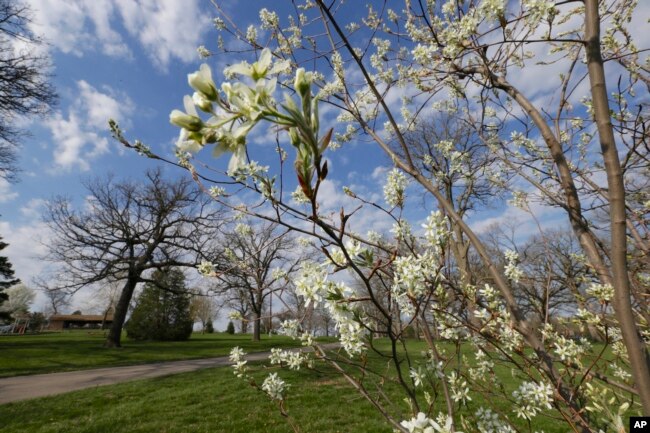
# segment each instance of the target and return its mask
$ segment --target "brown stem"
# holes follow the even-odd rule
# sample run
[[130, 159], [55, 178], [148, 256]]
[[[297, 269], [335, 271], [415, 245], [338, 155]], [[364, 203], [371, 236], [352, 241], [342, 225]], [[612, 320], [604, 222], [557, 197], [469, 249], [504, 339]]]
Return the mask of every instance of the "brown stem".
[[615, 293], [614, 300], [614, 308], [628, 354], [635, 386], [639, 393], [645, 415], [650, 415], [650, 358], [639, 335], [632, 308], [630, 285], [628, 277], [625, 196], [625, 187], [611, 121], [602, 56], [600, 46], [600, 20], [597, 0], [585, 0], [585, 37], [587, 45], [587, 63], [596, 123], [607, 176], [610, 212], [611, 246], [611, 263]]

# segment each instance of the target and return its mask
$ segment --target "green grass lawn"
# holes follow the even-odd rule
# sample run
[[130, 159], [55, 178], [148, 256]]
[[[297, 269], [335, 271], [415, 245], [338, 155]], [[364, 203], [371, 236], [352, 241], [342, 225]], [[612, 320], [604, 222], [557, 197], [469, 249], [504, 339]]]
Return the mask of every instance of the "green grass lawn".
[[[256, 433], [292, 432], [290, 428], [269, 399], [234, 376], [229, 368], [216, 368], [151, 380], [139, 381], [70, 393], [61, 396], [45, 398], [0, 406], [0, 433], [185, 433], [221, 433]], [[316, 374], [302, 370], [297, 372], [281, 371], [281, 376], [293, 384], [288, 403], [290, 412], [301, 426], [303, 432], [362, 432], [388, 433], [392, 431], [370, 405], [349, 391], [340, 378], [323, 373]]]
[[[128, 433], [255, 432], [292, 432], [291, 428], [266, 396], [233, 375], [231, 368], [215, 368], [195, 372], [92, 389], [0, 406], [0, 433], [7, 433]], [[317, 372], [303, 369], [296, 371], [274, 369], [290, 386], [287, 401], [288, 410], [303, 432], [389, 432], [393, 431], [376, 410], [364, 399], [339, 375], [330, 368], [319, 365]], [[382, 388], [394, 400], [396, 413], [402, 419], [409, 417], [409, 411], [396, 384], [389, 380]], [[538, 416], [532, 429], [549, 433], [565, 433], [567, 429], [561, 422]], [[518, 382], [507, 367], [503, 367], [497, 370], [508, 388], [516, 389]], [[374, 369], [386, 371], [386, 361], [371, 353], [367, 365]], [[473, 412], [486, 402], [475, 397], [466, 407], [460, 409], [460, 414]], [[253, 373], [260, 384], [269, 371], [265, 370]], [[422, 343], [412, 342], [409, 347], [417, 354]], [[377, 391], [371, 381], [366, 381], [367, 389]], [[526, 424], [521, 422], [522, 431], [528, 431]], [[436, 406], [434, 413], [444, 408]], [[509, 411], [505, 402], [503, 409]], [[238, 343], [233, 336], [232, 343]]]
[[263, 336], [261, 342], [252, 342], [250, 335], [218, 333], [210, 334], [193, 334], [189, 341], [175, 342], [138, 342], [123, 338], [123, 347], [118, 349], [107, 349], [102, 346], [105, 338], [103, 331], [69, 331], [67, 332], [17, 336], [0, 336], [0, 377], [34, 374], [112, 366], [197, 358], [213, 357], [227, 355], [232, 347], [239, 346], [248, 352], [257, 351], [265, 351], [274, 346], [299, 346], [300, 343], [283, 336]]
[[[0, 405], [0, 433], [180, 433], [207, 432], [211, 433], [292, 432], [290, 426], [266, 396], [235, 376], [230, 368], [213, 368], [173, 376], [100, 387], [56, 396]], [[303, 432], [360, 432], [393, 432], [392, 428], [371, 405], [331, 368], [318, 363], [317, 371], [272, 369], [290, 385], [286, 407]], [[226, 354], [232, 346], [238, 345], [248, 352], [263, 350], [278, 344], [290, 345], [287, 339], [274, 337], [253, 345], [249, 336], [216, 334], [200, 335], [185, 343], [134, 343], [127, 340], [122, 358], [101, 348], [101, 336], [91, 338], [77, 333], [52, 337], [40, 336], [50, 343], [58, 341], [60, 346], [81, 344], [80, 354], [95, 352], [105, 355], [96, 358], [93, 365], [88, 360], [82, 365], [89, 366], [181, 358]], [[387, 373], [389, 378], [380, 388], [394, 403], [390, 412], [399, 420], [410, 418], [410, 411], [394, 378], [396, 372], [389, 362], [370, 352], [365, 364], [371, 369]], [[481, 406], [487, 407], [496, 402], [496, 410], [511, 413], [511, 404], [498, 395], [498, 390], [488, 388], [483, 395], [474, 393], [466, 406], [457, 407], [457, 416], [472, 414]], [[567, 433], [568, 427], [561, 420], [547, 416], [537, 416], [530, 425], [512, 414], [511, 418], [523, 432]], [[508, 395], [519, 386], [521, 380], [508, 366], [496, 362], [495, 372]], [[260, 384], [271, 370], [256, 365], [254, 375]], [[409, 352], [416, 355], [425, 347], [423, 342], [409, 341]], [[463, 344], [458, 362], [463, 362], [462, 355], [472, 360], [472, 348]], [[368, 377], [363, 384], [377, 396], [377, 382]], [[39, 348], [41, 359], [49, 349], [33, 343], [23, 347]], [[451, 355], [455, 348], [450, 344], [443, 344], [439, 348]], [[18, 339], [11, 345], [0, 339], [0, 344], [7, 344], [17, 354]], [[433, 409], [433, 415], [444, 410], [441, 400]], [[378, 347], [384, 352], [389, 351], [385, 341], [378, 341]], [[51, 368], [52, 364], [42, 359], [36, 366]], [[7, 364], [3, 353], [0, 362]]]

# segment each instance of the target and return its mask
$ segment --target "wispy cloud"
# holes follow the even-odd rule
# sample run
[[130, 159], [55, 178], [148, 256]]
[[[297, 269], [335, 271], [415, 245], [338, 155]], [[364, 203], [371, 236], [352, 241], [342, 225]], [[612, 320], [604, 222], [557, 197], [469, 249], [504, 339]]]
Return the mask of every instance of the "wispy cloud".
[[90, 169], [90, 161], [100, 155], [107, 153], [109, 149], [109, 142], [105, 133], [108, 119], [112, 118], [127, 126], [130, 124], [129, 119], [134, 110], [134, 105], [127, 95], [117, 92], [105, 85], [102, 92], [81, 79], [77, 84], [78, 95], [75, 101], [69, 108], [66, 114], [58, 111], [45, 123], [51, 133], [55, 145], [53, 159], [56, 169], [68, 170], [76, 166], [83, 171]]
[[53, 47], [65, 53], [82, 56], [87, 52], [98, 51], [108, 56], [123, 58], [133, 58], [134, 52], [121, 33], [125, 30], [140, 44], [154, 65], [165, 71], [171, 60], [176, 59], [184, 62], [188, 62], [197, 58], [196, 49], [201, 42], [203, 34], [210, 25], [209, 15], [202, 11], [199, 0], [70, 0], [63, 2], [56, 0], [30, 0], [35, 15], [32, 28], [38, 34], [46, 35], [48, 43]]
[[11, 185], [6, 179], [0, 178], [0, 203], [4, 203], [9, 202], [16, 198], [19, 194], [15, 191], [13, 191]]

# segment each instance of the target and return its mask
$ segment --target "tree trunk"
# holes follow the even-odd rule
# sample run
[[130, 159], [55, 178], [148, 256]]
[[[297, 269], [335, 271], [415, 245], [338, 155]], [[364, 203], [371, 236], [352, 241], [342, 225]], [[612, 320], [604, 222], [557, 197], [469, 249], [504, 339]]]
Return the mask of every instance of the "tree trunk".
[[585, 5], [585, 32], [588, 72], [591, 88], [595, 120], [597, 125], [601, 148], [607, 175], [609, 198], [611, 237], [611, 262], [613, 274], [613, 285], [615, 290], [614, 308], [629, 357], [633, 378], [642, 403], [644, 414], [650, 415], [650, 358], [639, 335], [634, 312], [631, 305], [631, 295], [627, 264], [627, 243], [625, 197], [625, 188], [612, 126], [600, 43], [600, 20], [597, 0], [586, 0]]
[[252, 312], [254, 316], [253, 327], [253, 341], [260, 341], [260, 331], [261, 317], [261, 313], [257, 311]]
[[112, 323], [106, 340], [103, 346], [109, 348], [121, 347], [121, 335], [129, 305], [135, 289], [137, 282], [135, 278], [129, 278], [126, 282], [123, 288], [118, 301], [116, 305]]

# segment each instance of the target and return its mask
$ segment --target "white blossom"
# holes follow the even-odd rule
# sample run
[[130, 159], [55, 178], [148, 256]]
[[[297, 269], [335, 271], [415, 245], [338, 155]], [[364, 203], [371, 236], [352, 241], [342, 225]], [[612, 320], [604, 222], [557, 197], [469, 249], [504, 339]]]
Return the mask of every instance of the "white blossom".
[[415, 387], [423, 386], [422, 385], [425, 379], [425, 374], [422, 370], [420, 366], [416, 369], [414, 368], [410, 368], [409, 374], [413, 381]]
[[516, 402], [515, 412], [518, 417], [530, 420], [544, 409], [552, 409], [551, 405], [553, 394], [553, 390], [550, 384], [530, 382], [523, 382], [518, 389], [513, 392], [513, 396]]
[[203, 276], [213, 276], [215, 273], [215, 267], [213, 263], [206, 261], [202, 261], [197, 267], [197, 271]]
[[271, 373], [264, 381], [261, 387], [272, 399], [277, 400], [283, 400], [285, 392], [287, 387], [285, 382], [277, 376], [277, 373]]
[[424, 238], [426, 239], [428, 246], [433, 251], [437, 253], [445, 243], [449, 233], [444, 215], [441, 211], [432, 211], [425, 222], [421, 227], [425, 229]]
[[269, 11], [268, 9], [264, 8], [260, 10], [259, 15], [262, 25], [263, 29], [271, 30], [275, 29], [279, 27], [279, 19], [277, 13], [273, 11]]
[[210, 187], [209, 192], [210, 196], [216, 199], [222, 196], [226, 193], [226, 190], [222, 187], [217, 186], [214, 186]]
[[197, 47], [197, 52], [200, 58], [206, 58], [211, 56], [213, 54], [203, 45], [199, 45], [201, 46]]
[[232, 348], [230, 353], [229, 360], [234, 363], [233, 366], [234, 374], [238, 377], [244, 377], [247, 371], [247, 361], [243, 359], [245, 354], [243, 350], [237, 347]]
[[385, 200], [392, 207], [403, 206], [405, 197], [405, 189], [408, 183], [408, 181], [404, 173], [395, 168], [389, 172], [386, 183], [383, 189]]
[[230, 311], [228, 315], [229, 320], [243, 320], [243, 317], [241, 313], [237, 311]]
[[593, 283], [586, 290], [587, 294], [591, 295], [597, 299], [601, 302], [606, 303], [611, 302], [614, 296], [614, 289], [611, 285], [607, 284], [603, 284]]
[[[452, 426], [453, 422], [451, 418], [443, 415], [445, 421], [444, 425], [427, 417], [425, 413], [419, 412], [416, 416], [410, 420], [405, 420], [400, 423], [403, 427], [407, 429], [409, 433], [452, 433]], [[458, 433], [464, 433], [457, 430], [454, 430]]]
[[281, 323], [280, 333], [281, 333], [290, 337], [297, 337], [300, 326], [300, 321], [293, 319], [289, 319], [291, 320], [286, 320]]
[[523, 274], [521, 270], [517, 265], [518, 259], [518, 255], [516, 251], [511, 250], [507, 249], [504, 254], [506, 259], [506, 265], [504, 269], [505, 276], [514, 282], [519, 282], [519, 281]]
[[475, 414], [476, 422], [476, 426], [480, 433], [514, 433], [515, 431], [509, 423], [500, 420], [498, 413], [493, 413], [491, 409], [480, 407]]
[[253, 231], [251, 227], [247, 224], [243, 223], [238, 223], [235, 227], [235, 231], [238, 235], [243, 236], [247, 236], [251, 235]]
[[257, 28], [253, 25], [249, 25], [246, 32], [246, 38], [248, 42], [252, 43], [256, 43], [258, 35], [257, 34]]
[[448, 381], [450, 385], [451, 397], [455, 402], [467, 403], [467, 402], [472, 400], [469, 394], [469, 387], [465, 379], [457, 375], [456, 371], [452, 371], [448, 377]]

